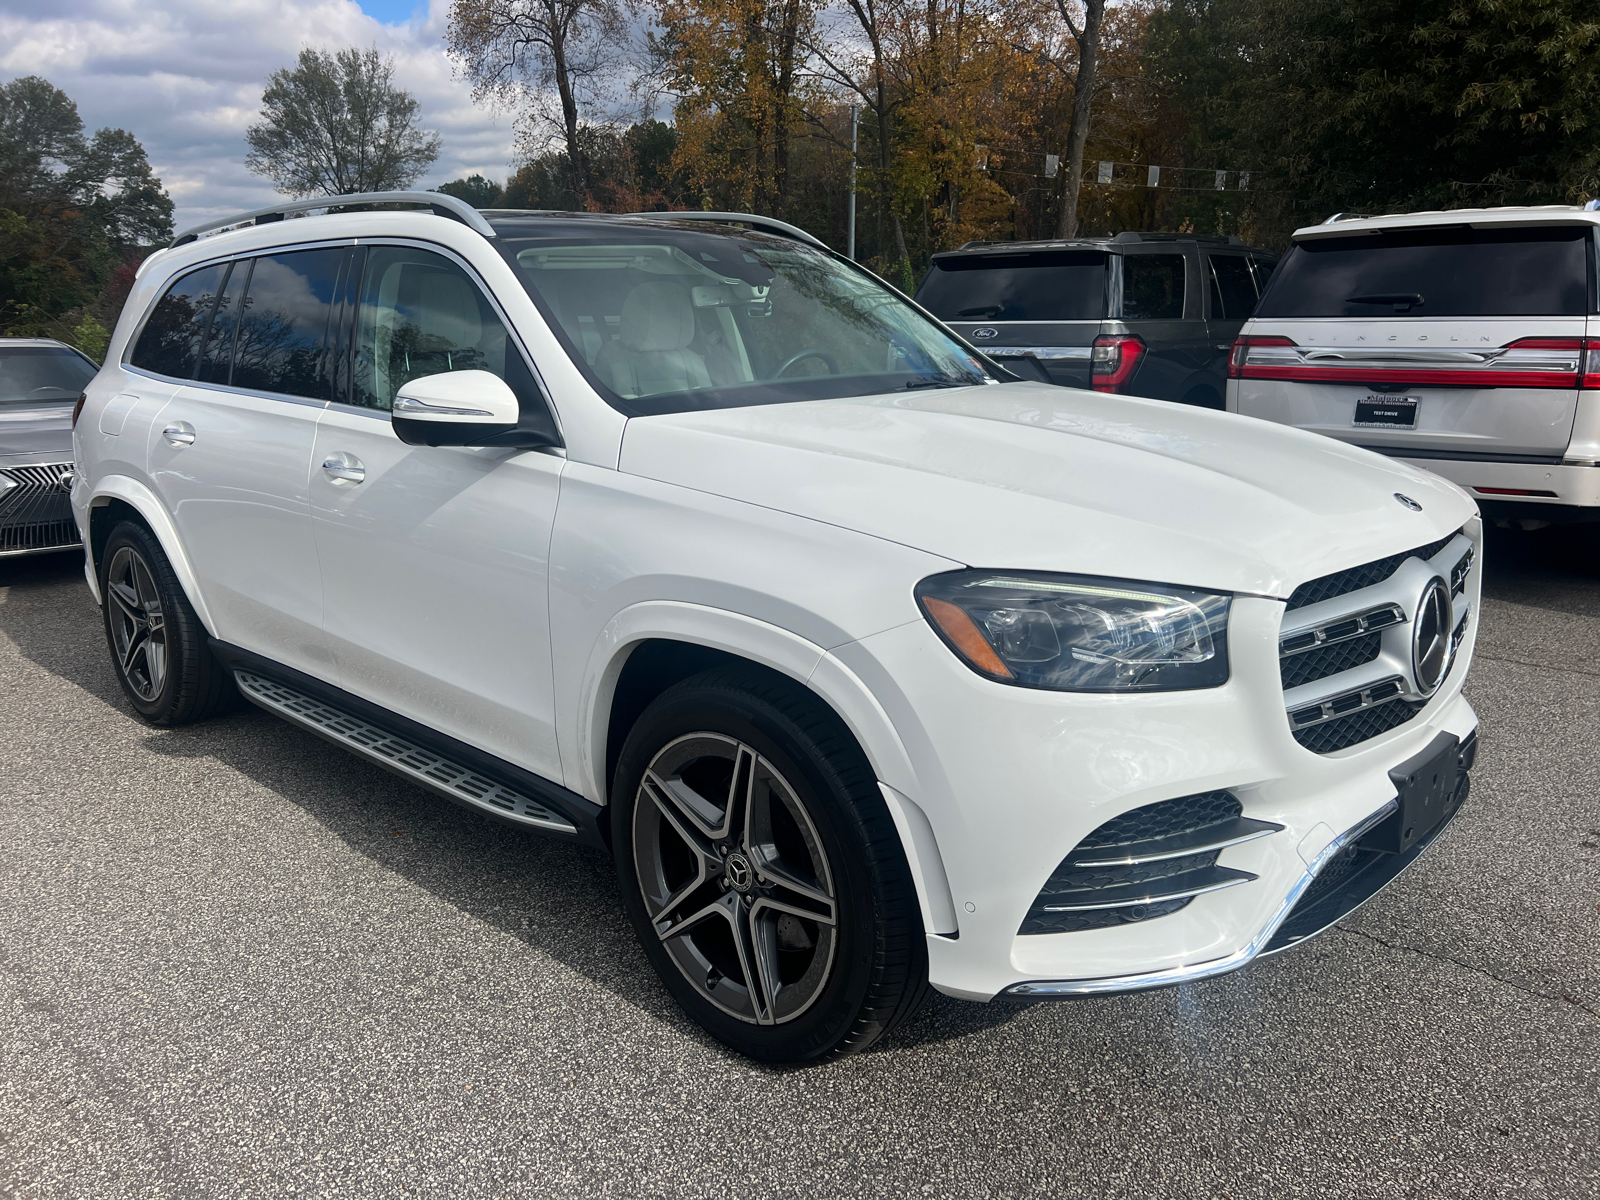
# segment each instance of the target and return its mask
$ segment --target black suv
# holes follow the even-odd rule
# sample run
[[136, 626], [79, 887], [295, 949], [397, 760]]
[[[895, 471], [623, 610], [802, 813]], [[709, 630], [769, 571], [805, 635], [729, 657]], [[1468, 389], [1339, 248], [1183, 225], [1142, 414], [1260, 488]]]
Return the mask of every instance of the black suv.
[[1125, 232], [1110, 238], [1001, 243], [974, 242], [933, 257], [932, 267], [916, 294], [916, 301], [1019, 375], [1058, 384], [1222, 408], [1228, 351], [1278, 259], [1271, 251], [1247, 246], [1237, 237]]

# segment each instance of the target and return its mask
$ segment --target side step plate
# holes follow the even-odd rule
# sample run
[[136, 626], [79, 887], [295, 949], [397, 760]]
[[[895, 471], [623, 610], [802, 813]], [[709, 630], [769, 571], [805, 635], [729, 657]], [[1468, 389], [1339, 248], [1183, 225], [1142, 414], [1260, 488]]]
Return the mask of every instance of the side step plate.
[[241, 669], [234, 672], [241, 693], [248, 699], [267, 710], [304, 727], [415, 782], [456, 800], [526, 825], [568, 834], [578, 832], [572, 823], [543, 804], [459, 764], [283, 684]]

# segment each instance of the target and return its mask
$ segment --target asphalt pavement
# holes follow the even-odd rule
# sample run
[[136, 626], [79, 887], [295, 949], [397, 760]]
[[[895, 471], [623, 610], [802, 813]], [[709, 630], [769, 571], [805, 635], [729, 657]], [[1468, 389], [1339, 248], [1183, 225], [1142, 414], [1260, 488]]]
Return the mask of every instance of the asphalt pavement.
[[411, 1197], [1170, 1197], [1597, 1197], [1600, 1181], [1600, 532], [1497, 535], [1470, 695], [1482, 718], [1482, 746], [1468, 808], [1408, 875], [1340, 926], [1298, 949], [1230, 976], [1163, 992], [1013, 1008], [934, 998], [910, 1028], [861, 1057], [809, 1070], [764, 1069], [723, 1051], [680, 1014], [653, 976], [622, 915], [609, 860], [480, 819], [257, 710], [174, 732], [143, 726], [121, 698], [76, 556], [0, 561], [0, 1195], [9, 1198]]

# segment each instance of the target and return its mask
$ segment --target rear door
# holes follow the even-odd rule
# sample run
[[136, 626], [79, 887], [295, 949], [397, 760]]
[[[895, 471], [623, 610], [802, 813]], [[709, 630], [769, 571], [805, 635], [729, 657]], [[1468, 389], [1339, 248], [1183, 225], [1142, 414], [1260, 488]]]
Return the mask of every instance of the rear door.
[[1230, 406], [1243, 413], [1295, 425], [1397, 456], [1417, 459], [1529, 462], [1559, 461], [1571, 438], [1578, 399], [1578, 369], [1592, 298], [1593, 250], [1588, 226], [1570, 225], [1504, 228], [1457, 225], [1303, 239], [1281, 261], [1248, 329], [1251, 340], [1231, 367]]
[[334, 247], [279, 252], [233, 262], [216, 281], [216, 291], [194, 301], [197, 357], [168, 365], [189, 375], [154, 422], [148, 447], [150, 476], [188, 552], [220, 639], [326, 680], [331, 674], [321, 619], [322, 595], [307, 494], [316, 423], [331, 391], [327, 342], [338, 279], [349, 250]]
[[[1193, 252], [1177, 246], [1130, 247], [1120, 252], [1119, 330], [1140, 337], [1145, 346], [1135, 374], [1121, 392], [1171, 401], [1194, 402], [1204, 398], [1196, 396], [1197, 376], [1207, 363], [1206, 328], [1194, 277], [1197, 259]], [[1221, 389], [1217, 388], [1213, 402], [1220, 403]]]
[[1090, 387], [1090, 353], [1109, 309], [1108, 252], [1088, 248], [1064, 250], [1022, 250], [977, 254], [961, 252], [937, 256], [917, 293], [917, 301], [991, 357], [1028, 378], [1043, 378], [1060, 386]]

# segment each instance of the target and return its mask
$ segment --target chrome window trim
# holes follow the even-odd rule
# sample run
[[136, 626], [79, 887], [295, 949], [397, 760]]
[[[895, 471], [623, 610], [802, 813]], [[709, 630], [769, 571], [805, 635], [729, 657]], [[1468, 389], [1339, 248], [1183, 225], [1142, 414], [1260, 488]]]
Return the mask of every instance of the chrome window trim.
[[172, 377], [161, 375], [139, 368], [123, 364], [122, 368], [131, 374], [183, 388], [190, 387], [256, 399], [268, 400], [316, 408], [326, 408], [331, 401], [244, 388], [228, 385], [190, 380], [179, 380]]
[[1381, 808], [1330, 842], [1289, 890], [1276, 912], [1251, 942], [1233, 953], [1209, 961], [1141, 974], [1087, 979], [1029, 981], [1012, 985], [1004, 990], [1008, 995], [1057, 997], [1101, 994], [1148, 989], [1195, 981], [1231, 972], [1247, 965], [1260, 955], [1305, 892], [1334, 857], [1398, 809], [1398, 798], [1390, 798]]

